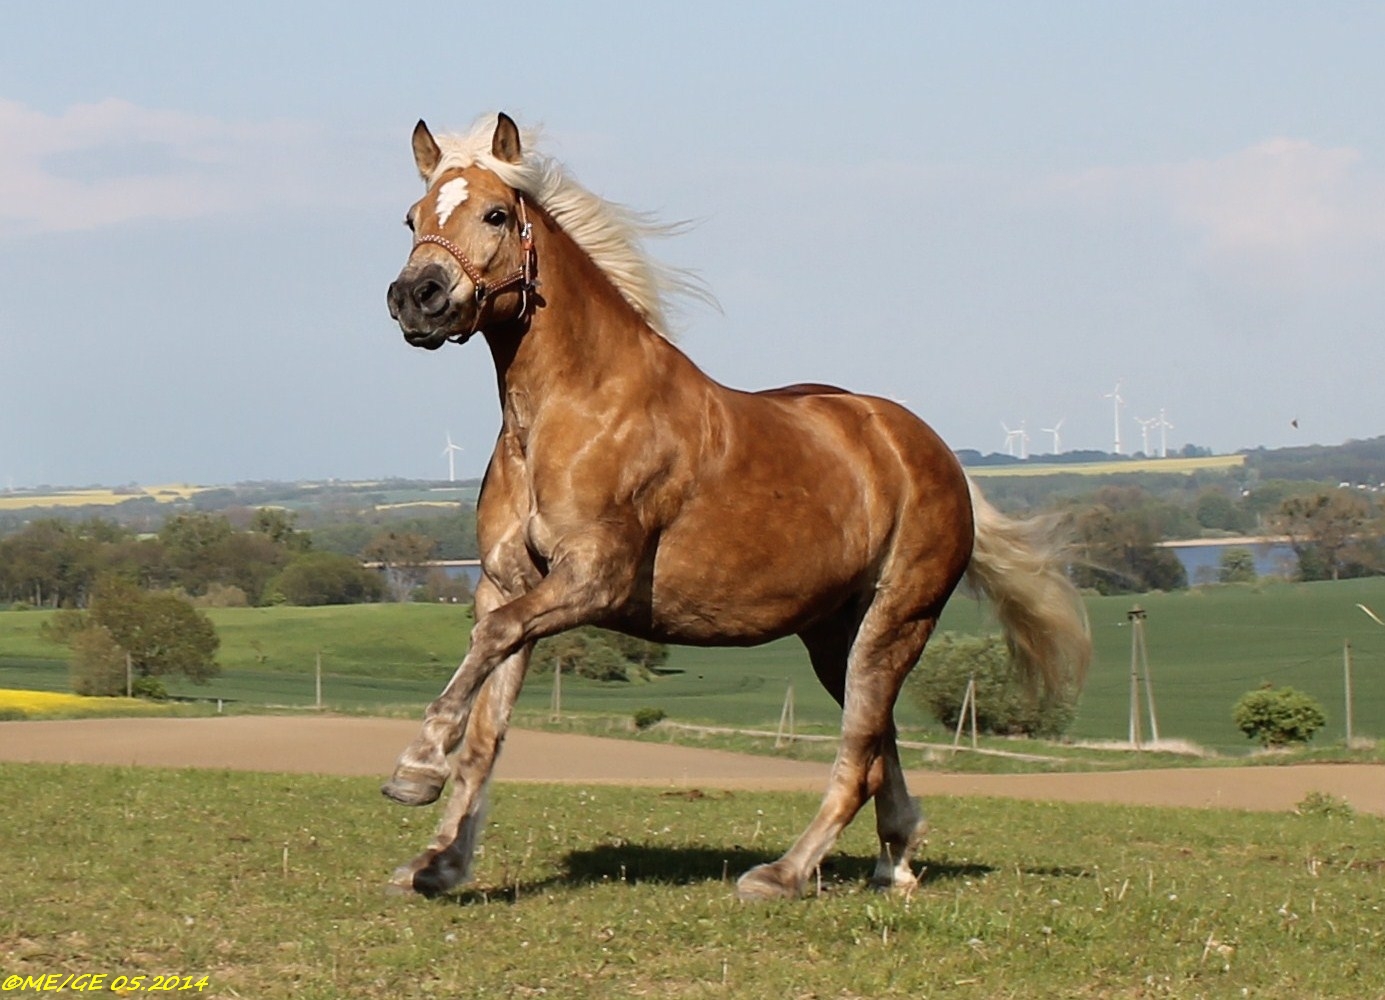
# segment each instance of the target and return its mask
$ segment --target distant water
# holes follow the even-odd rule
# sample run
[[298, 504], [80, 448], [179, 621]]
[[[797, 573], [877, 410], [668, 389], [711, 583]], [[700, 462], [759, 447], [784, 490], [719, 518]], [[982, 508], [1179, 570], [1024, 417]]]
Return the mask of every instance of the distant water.
[[1223, 554], [1233, 548], [1248, 549], [1252, 554], [1257, 575], [1292, 579], [1297, 574], [1298, 562], [1295, 552], [1288, 544], [1278, 543], [1249, 544], [1234, 542], [1168, 547], [1185, 567], [1190, 585], [1217, 583]]
[[[1291, 546], [1281, 543], [1248, 544], [1232, 541], [1173, 547], [1169, 547], [1185, 568], [1189, 583], [1194, 585], [1218, 582], [1222, 553], [1233, 548], [1249, 549], [1253, 557], [1257, 574], [1263, 577], [1295, 578], [1299, 562]], [[465, 577], [474, 589], [480, 578], [480, 566], [475, 564], [445, 566], [445, 573], [454, 578]]]

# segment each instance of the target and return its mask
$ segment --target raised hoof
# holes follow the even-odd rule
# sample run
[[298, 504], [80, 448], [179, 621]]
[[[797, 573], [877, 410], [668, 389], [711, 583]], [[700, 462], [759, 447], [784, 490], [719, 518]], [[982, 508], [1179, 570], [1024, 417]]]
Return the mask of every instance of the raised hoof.
[[741, 876], [737, 883], [737, 896], [740, 900], [749, 902], [798, 898], [801, 894], [798, 882], [787, 878], [775, 864], [764, 864], [751, 869]]
[[422, 771], [399, 768], [381, 788], [382, 794], [400, 804], [411, 806], [422, 806], [438, 800], [445, 784], [445, 778]]

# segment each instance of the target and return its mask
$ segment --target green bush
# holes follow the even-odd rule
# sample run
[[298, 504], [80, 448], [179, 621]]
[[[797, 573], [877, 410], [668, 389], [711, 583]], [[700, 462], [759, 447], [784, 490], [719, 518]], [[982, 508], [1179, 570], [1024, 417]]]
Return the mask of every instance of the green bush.
[[590, 626], [583, 626], [541, 640], [537, 643], [531, 663], [531, 672], [538, 674], [548, 673], [560, 666], [563, 673], [601, 681], [640, 681], [652, 679], [658, 666], [667, 656], [666, 648], [657, 644], [641, 642], [614, 632]]
[[1243, 547], [1231, 547], [1222, 553], [1219, 561], [1218, 582], [1225, 584], [1240, 583], [1253, 583], [1257, 581], [1258, 575], [1255, 565], [1254, 555], [1250, 549]]
[[1308, 742], [1327, 721], [1320, 704], [1306, 694], [1290, 687], [1277, 688], [1267, 685], [1243, 696], [1233, 707], [1232, 716], [1237, 727], [1251, 739], [1257, 739], [1264, 747], [1281, 747], [1291, 744]]
[[1030, 690], [1021, 677], [1001, 636], [972, 637], [945, 632], [934, 635], [907, 685], [915, 703], [947, 727], [957, 727], [969, 679], [974, 677], [977, 730], [999, 735], [1061, 736], [1075, 719], [1075, 692], [1062, 696], [1039, 695]]
[[65, 640], [71, 647], [70, 680], [73, 692], [80, 695], [109, 697], [125, 695], [127, 688], [127, 667], [125, 653], [106, 628], [96, 625], [91, 625], [71, 632]]
[[633, 717], [636, 728], [640, 730], [647, 729], [664, 720], [667, 716], [663, 708], [647, 707], [636, 710]]

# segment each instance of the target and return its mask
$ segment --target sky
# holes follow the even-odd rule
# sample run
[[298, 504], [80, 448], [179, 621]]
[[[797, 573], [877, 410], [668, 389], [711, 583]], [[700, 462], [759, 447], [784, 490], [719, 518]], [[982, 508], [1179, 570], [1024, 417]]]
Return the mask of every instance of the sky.
[[1027, 452], [1079, 449], [1113, 449], [1119, 381], [1121, 450], [1143, 451], [1142, 424], [1164, 414], [1168, 449], [1190, 443], [1217, 451], [1339, 442], [1385, 434], [1385, 5], [1370, 3], [1192, 2], [616, 3], [465, 4], [56, 2], [0, 6], [0, 487], [446, 477], [449, 433], [460, 478], [482, 474], [500, 423], [491, 357], [481, 342], [427, 353], [407, 346], [386, 312], [385, 291], [410, 249], [402, 215], [421, 192], [408, 141], [419, 117], [443, 133], [500, 109], [544, 133], [543, 147], [601, 196], [692, 227], [652, 248], [659, 258], [698, 272], [720, 308], [691, 302], [674, 314], [680, 346], [714, 379], [746, 389], [817, 380], [903, 401], [957, 449], [1006, 451], [1006, 429], [1028, 431]]

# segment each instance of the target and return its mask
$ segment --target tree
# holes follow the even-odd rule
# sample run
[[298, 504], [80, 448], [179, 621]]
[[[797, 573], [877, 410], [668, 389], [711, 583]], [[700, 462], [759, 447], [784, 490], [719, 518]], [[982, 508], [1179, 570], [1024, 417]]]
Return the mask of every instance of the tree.
[[95, 543], [72, 525], [55, 517], [33, 521], [22, 530], [0, 542], [0, 563], [4, 568], [4, 584], [8, 599], [30, 601], [36, 606], [78, 606], [84, 602], [96, 572]]
[[367, 546], [363, 554], [366, 559], [378, 562], [385, 570], [388, 588], [395, 601], [406, 602], [415, 589], [421, 585], [426, 576], [427, 564], [436, 548], [436, 542], [431, 537], [411, 532], [386, 531], [377, 535]]
[[1222, 584], [1243, 583], [1254, 583], [1258, 578], [1254, 556], [1250, 549], [1243, 547], [1231, 547], [1222, 552], [1219, 565], [1218, 580]]
[[1176, 517], [1165, 504], [1157, 504], [1140, 488], [1105, 487], [1098, 491], [1093, 504], [1077, 511], [1074, 528], [1082, 558], [1075, 563], [1072, 572], [1075, 585], [1105, 594], [1137, 593], [1152, 590], [1174, 590], [1187, 588], [1187, 574], [1177, 556], [1156, 544], [1164, 537], [1164, 526]]
[[268, 585], [268, 593], [293, 605], [313, 606], [377, 602], [383, 594], [383, 585], [378, 573], [363, 566], [357, 560], [336, 553], [308, 552], [292, 560]]
[[1060, 736], [1075, 719], [1076, 691], [1040, 695], [1027, 688], [1002, 637], [996, 636], [972, 637], [942, 631], [933, 638], [907, 684], [916, 703], [949, 729], [958, 724], [969, 680], [976, 679], [974, 692], [978, 730], [1001, 735]]
[[[55, 618], [47, 634], [51, 639], [69, 644], [102, 677], [108, 676], [108, 657], [111, 643], [130, 656], [132, 671], [137, 678], [156, 678], [180, 673], [197, 683], [204, 683], [220, 672], [214, 657], [220, 642], [212, 622], [183, 598], [169, 592], [149, 593], [123, 580], [108, 577], [97, 583], [87, 612], [68, 612]], [[94, 631], [103, 632], [110, 642], [88, 634]]]
[[1197, 522], [1202, 528], [1217, 531], [1240, 532], [1252, 527], [1253, 522], [1239, 506], [1222, 490], [1212, 489], [1203, 492], [1196, 501], [1195, 514]]
[[251, 525], [253, 531], [267, 537], [275, 544], [293, 553], [304, 553], [312, 549], [312, 539], [308, 533], [298, 530], [296, 526], [297, 517], [296, 513], [279, 508], [258, 508]]
[[1339, 489], [1315, 494], [1292, 496], [1283, 501], [1274, 522], [1275, 529], [1287, 536], [1299, 559], [1301, 579], [1338, 579], [1344, 576], [1360, 576], [1379, 571], [1381, 565], [1378, 515], [1369, 499], [1354, 490]]
[[1295, 743], [1306, 743], [1327, 721], [1320, 705], [1308, 695], [1291, 687], [1277, 688], [1267, 685], [1243, 696], [1233, 708], [1232, 717], [1238, 728], [1250, 738], [1257, 739], [1264, 747], [1280, 747]]

